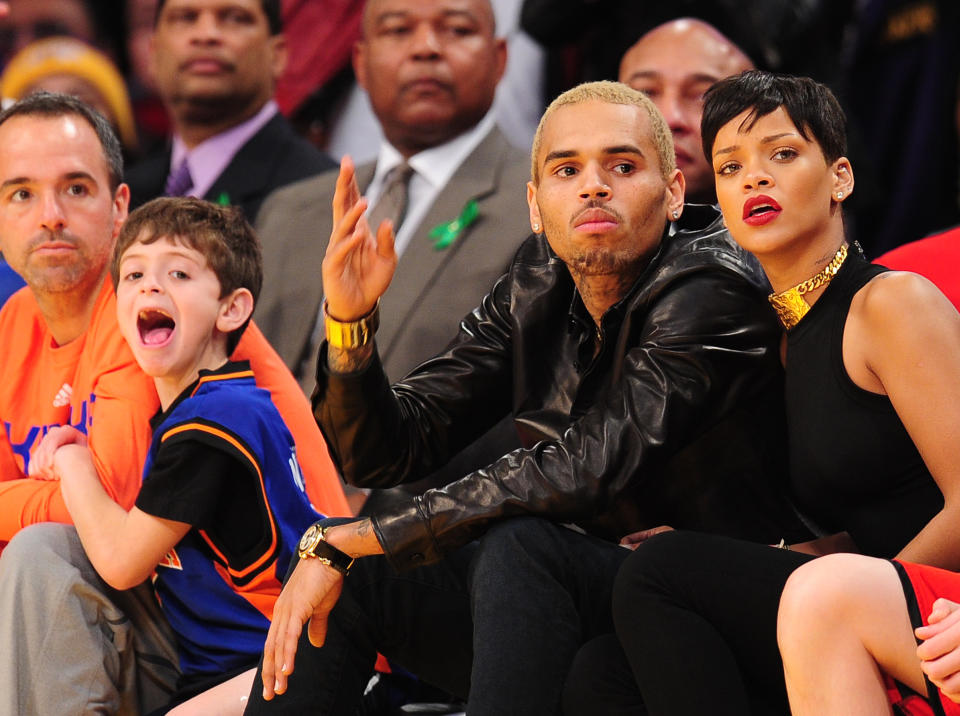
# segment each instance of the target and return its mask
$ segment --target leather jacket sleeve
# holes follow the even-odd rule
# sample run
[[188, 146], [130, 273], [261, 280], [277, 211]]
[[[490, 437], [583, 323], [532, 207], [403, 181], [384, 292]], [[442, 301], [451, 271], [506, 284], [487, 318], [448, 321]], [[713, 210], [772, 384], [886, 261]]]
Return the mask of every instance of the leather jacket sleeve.
[[317, 386], [313, 396], [314, 415], [326, 439], [333, 458], [347, 483], [368, 488], [387, 488], [428, 475], [510, 412], [511, 379], [510, 302], [506, 277], [502, 277], [477, 308], [462, 321], [457, 336], [440, 355], [423, 363], [391, 388], [376, 352], [370, 365], [359, 373], [335, 375], [326, 370], [326, 342], [322, 347], [318, 361]]
[[[614, 369], [613, 384], [560, 438], [511, 453], [462, 479], [374, 515], [373, 522], [379, 540], [394, 567], [401, 570], [437, 561], [444, 553], [477, 537], [491, 521], [518, 515], [540, 515], [558, 522], [586, 522], [627, 493], [642, 496], [657, 473], [654, 468], [716, 421], [752, 391], [776, 360], [776, 330], [771, 331], [770, 313], [751, 284], [732, 270], [702, 265], [680, 273], [659, 288], [648, 309], [628, 318], [616, 339], [623, 358]], [[339, 376], [319, 375], [314, 401], [315, 414], [348, 479], [367, 486], [390, 484], [390, 477], [437, 463], [461, 438], [458, 421], [489, 417], [508, 408], [498, 397], [510, 394], [510, 343], [507, 286], [502, 280], [481, 307], [463, 322], [460, 334], [444, 355], [423, 365], [392, 392], [376, 364], [360, 375]]]

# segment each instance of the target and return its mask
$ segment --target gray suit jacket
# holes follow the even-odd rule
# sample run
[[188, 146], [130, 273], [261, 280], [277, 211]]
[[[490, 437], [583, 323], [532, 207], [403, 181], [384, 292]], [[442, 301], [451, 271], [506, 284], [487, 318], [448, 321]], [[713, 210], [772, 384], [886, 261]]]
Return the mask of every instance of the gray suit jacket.
[[[381, 302], [381, 321], [376, 340], [389, 380], [396, 381], [421, 362], [440, 352], [455, 335], [461, 318], [476, 307], [508, 265], [520, 245], [530, 232], [524, 185], [529, 178], [528, 156], [511, 146], [496, 127], [464, 161], [429, 210], [400, 259], [396, 272]], [[314, 367], [304, 376], [300, 370], [322, 300], [321, 263], [332, 228], [332, 200], [337, 172], [329, 172], [279, 189], [270, 195], [258, 213], [257, 226], [264, 254], [264, 285], [255, 310], [255, 321], [310, 395], [314, 384]], [[456, 218], [471, 199], [477, 199], [480, 213], [451, 246], [437, 251], [427, 235], [431, 228]], [[374, 164], [357, 167], [357, 178], [362, 192], [369, 184], [374, 174]]]

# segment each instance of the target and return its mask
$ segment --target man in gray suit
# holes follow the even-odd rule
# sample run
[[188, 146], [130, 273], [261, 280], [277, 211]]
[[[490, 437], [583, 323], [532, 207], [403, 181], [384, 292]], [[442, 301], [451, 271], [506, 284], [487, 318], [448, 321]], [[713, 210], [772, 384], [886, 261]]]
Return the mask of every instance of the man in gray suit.
[[[460, 319], [472, 310], [506, 266], [529, 231], [524, 189], [529, 173], [528, 155], [510, 146], [495, 124], [490, 110], [506, 61], [506, 42], [495, 36], [494, 17], [488, 0], [368, 0], [363, 21], [363, 35], [354, 50], [354, 66], [359, 83], [366, 89], [385, 136], [376, 163], [357, 167], [357, 180], [375, 216], [392, 218], [397, 229], [398, 269], [382, 303], [378, 345], [388, 378], [398, 380], [422, 360], [439, 352], [455, 332]], [[263, 245], [266, 281], [256, 312], [257, 323], [310, 394], [314, 386], [315, 352], [323, 291], [319, 269], [332, 227], [331, 204], [337, 172], [331, 172], [279, 189], [266, 200], [256, 223]]]

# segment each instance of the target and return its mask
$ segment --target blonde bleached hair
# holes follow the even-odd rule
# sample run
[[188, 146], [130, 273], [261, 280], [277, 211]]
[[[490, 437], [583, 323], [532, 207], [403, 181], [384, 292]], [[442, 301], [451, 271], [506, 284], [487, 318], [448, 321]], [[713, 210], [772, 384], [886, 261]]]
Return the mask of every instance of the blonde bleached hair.
[[650, 119], [654, 144], [657, 151], [662, 177], [666, 179], [676, 168], [675, 152], [670, 129], [660, 112], [651, 100], [645, 94], [619, 82], [603, 80], [580, 84], [561, 94], [547, 107], [540, 121], [533, 139], [531, 155], [531, 178], [534, 185], [539, 185], [539, 177], [538, 157], [542, 142], [543, 129], [549, 117], [559, 108], [594, 100], [611, 104], [634, 106], [644, 109]]

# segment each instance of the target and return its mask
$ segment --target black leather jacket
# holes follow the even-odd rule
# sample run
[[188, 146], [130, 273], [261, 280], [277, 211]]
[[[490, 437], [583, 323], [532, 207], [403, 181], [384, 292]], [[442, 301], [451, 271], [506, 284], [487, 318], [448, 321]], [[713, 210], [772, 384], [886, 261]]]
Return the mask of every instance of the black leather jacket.
[[631, 531], [661, 524], [719, 532], [767, 542], [802, 533], [781, 491], [785, 450], [781, 367], [777, 356], [781, 330], [763, 295], [767, 285], [759, 265], [732, 242], [715, 208], [687, 205], [678, 233], [668, 236], [626, 297], [606, 311], [599, 332], [580, 299], [567, 268], [542, 237], [531, 237], [521, 246], [509, 270], [461, 325], [458, 334], [442, 354], [428, 360], [390, 389], [376, 356], [363, 372], [334, 376], [326, 371], [326, 349], [321, 351], [313, 410], [345, 480], [364, 487], [386, 487], [427, 474], [511, 411], [524, 446], [485, 468], [373, 515], [374, 528], [389, 560], [398, 570], [423, 565], [478, 536], [492, 521], [516, 515], [540, 515], [614, 540]]

